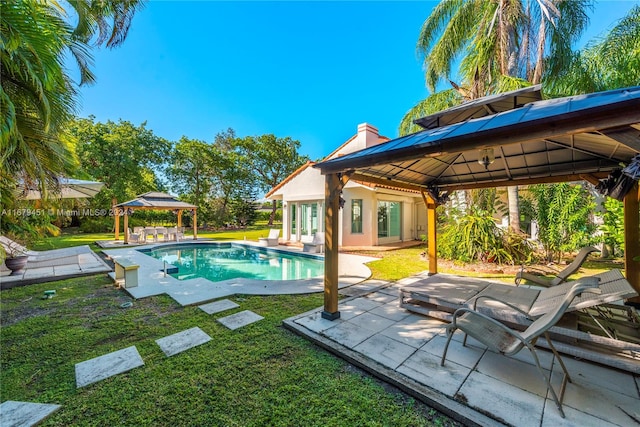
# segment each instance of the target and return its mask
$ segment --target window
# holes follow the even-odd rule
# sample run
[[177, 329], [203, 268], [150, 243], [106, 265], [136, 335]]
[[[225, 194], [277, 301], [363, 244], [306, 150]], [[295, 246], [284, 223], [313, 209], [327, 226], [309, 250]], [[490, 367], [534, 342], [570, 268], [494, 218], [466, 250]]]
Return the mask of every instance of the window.
[[356, 234], [362, 233], [362, 209], [363, 203], [362, 199], [352, 199], [351, 204], [351, 233]]
[[296, 236], [297, 229], [296, 228], [296, 216], [297, 204], [293, 203], [290, 203], [290, 220], [291, 228], [290, 228], [292, 236]]

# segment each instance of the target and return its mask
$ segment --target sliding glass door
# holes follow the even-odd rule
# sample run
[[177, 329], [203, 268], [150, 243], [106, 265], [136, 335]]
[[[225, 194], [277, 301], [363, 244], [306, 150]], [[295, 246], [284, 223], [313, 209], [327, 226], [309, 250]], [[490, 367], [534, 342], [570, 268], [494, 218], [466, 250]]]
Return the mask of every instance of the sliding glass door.
[[382, 201], [378, 201], [378, 239], [380, 243], [395, 241], [398, 241], [402, 239], [401, 232], [401, 202]]
[[301, 236], [311, 236], [320, 230], [320, 220], [322, 217], [321, 207], [320, 203], [297, 203], [292, 205], [291, 211], [291, 234], [299, 240]]

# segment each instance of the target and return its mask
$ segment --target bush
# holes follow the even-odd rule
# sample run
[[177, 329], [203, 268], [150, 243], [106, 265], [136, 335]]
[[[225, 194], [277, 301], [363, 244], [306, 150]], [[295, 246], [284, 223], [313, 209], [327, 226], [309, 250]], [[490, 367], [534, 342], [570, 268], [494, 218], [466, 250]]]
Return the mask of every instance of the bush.
[[80, 230], [84, 233], [99, 233], [112, 232], [114, 229], [114, 222], [113, 218], [86, 218], [81, 222], [80, 226]]
[[499, 228], [492, 216], [482, 211], [464, 215], [455, 221], [451, 221], [443, 228], [443, 232], [438, 240], [439, 255], [444, 258], [456, 261], [469, 262], [479, 261], [484, 262], [494, 262], [500, 264], [528, 263], [532, 259], [533, 249], [522, 233], [506, 232]]

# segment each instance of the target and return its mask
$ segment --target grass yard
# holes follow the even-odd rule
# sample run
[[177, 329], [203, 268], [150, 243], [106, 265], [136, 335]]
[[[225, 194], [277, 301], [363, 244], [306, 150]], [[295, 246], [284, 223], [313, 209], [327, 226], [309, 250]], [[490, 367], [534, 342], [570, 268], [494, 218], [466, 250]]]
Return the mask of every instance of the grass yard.
[[[196, 307], [182, 307], [166, 295], [134, 301], [132, 308], [122, 309], [119, 305], [132, 299], [122, 290], [116, 289], [106, 276], [93, 276], [11, 289], [0, 292], [0, 399], [61, 404], [63, 408], [44, 421], [43, 426], [428, 426], [457, 425], [448, 418], [372, 377], [283, 328], [281, 320], [323, 305], [323, 294], [267, 297], [238, 295], [231, 298], [241, 308], [210, 316]], [[144, 366], [76, 390], [74, 364], [134, 345], [145, 362]], [[375, 279], [396, 280], [425, 270], [428, 264], [421, 256], [423, 246], [393, 251], [362, 253], [381, 258], [369, 264]], [[169, 358], [162, 353], [155, 340], [197, 326], [213, 338], [210, 342]], [[439, 263], [440, 271], [495, 279], [513, 283], [513, 271], [494, 267], [490, 270], [444, 262]], [[84, 244], [112, 238], [113, 234], [88, 234], [70, 232], [41, 243], [34, 248], [40, 250]], [[241, 310], [252, 310], [266, 319], [232, 332], [214, 320]], [[202, 237], [228, 240], [257, 239], [268, 234], [268, 226], [254, 229], [198, 233]], [[593, 274], [611, 268], [622, 268], [618, 262], [587, 261], [581, 274]], [[43, 291], [56, 289], [55, 298], [42, 300]]]
[[[453, 425], [447, 418], [379, 382], [282, 327], [283, 319], [322, 305], [322, 295], [258, 297], [238, 296], [231, 298], [242, 306], [235, 311], [252, 310], [266, 319], [232, 332], [214, 320], [233, 311], [210, 316], [196, 307], [182, 307], [166, 296], [153, 297], [135, 301], [133, 307], [123, 310], [119, 305], [131, 299], [123, 291], [115, 288], [107, 277], [97, 276], [42, 284], [2, 291], [1, 330], [1, 366], [0, 387], [1, 399], [61, 404], [63, 408], [43, 422], [43, 426], [109, 426], [116, 425], [139, 426], [259, 426], [272, 425], [295, 426], [305, 425], [340, 426], [408, 426]], [[132, 345], [136, 346], [145, 362], [144, 366], [76, 390], [74, 364]], [[169, 358], [162, 353], [154, 340], [197, 326], [213, 338], [210, 342]], [[48, 289], [56, 289], [55, 298], [43, 300], [39, 297]]]

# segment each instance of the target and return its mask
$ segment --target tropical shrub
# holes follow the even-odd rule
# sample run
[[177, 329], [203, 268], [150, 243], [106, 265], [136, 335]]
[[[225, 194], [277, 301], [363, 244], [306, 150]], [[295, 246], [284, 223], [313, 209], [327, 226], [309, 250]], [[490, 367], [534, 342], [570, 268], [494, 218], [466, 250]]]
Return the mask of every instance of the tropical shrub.
[[439, 256], [446, 259], [468, 262], [494, 262], [500, 264], [528, 263], [532, 258], [533, 250], [523, 234], [505, 231], [498, 227], [494, 218], [485, 211], [481, 210], [476, 210], [460, 217], [456, 220], [451, 219], [444, 227], [438, 241]]
[[539, 228], [538, 238], [544, 248], [546, 260], [550, 262], [554, 260], [560, 261], [564, 252], [571, 252], [593, 243], [597, 240], [594, 234], [596, 227], [590, 215], [595, 210], [595, 203], [593, 195], [589, 193], [582, 184], [561, 183], [559, 184], [542, 184], [529, 187], [529, 192], [533, 198], [532, 205]]
[[603, 242], [607, 247], [610, 254], [615, 256], [616, 249], [624, 247], [624, 216], [623, 203], [613, 198], [607, 197], [604, 203], [605, 212], [602, 213], [603, 223], [599, 228], [602, 233]]

